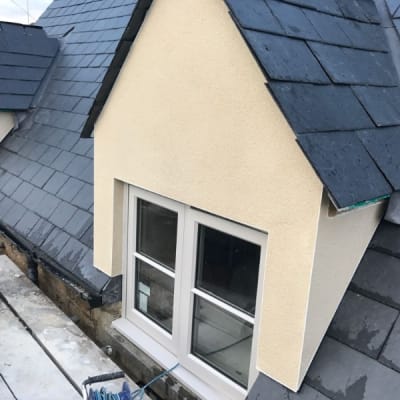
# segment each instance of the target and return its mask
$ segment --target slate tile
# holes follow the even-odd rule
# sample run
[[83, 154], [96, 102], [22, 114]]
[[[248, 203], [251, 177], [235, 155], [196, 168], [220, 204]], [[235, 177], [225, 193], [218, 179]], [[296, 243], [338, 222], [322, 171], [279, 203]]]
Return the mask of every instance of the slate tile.
[[346, 344], [355, 349], [360, 351], [373, 358], [377, 358], [380, 353], [387, 338], [399, 314], [398, 311], [383, 304], [351, 291], [347, 291], [336, 313], [328, 331], [328, 334], [342, 343]]
[[37, 161], [45, 154], [49, 147], [46, 144], [38, 143], [37, 142], [32, 144], [33, 147], [28, 156], [28, 158], [34, 161]]
[[59, 155], [61, 152], [61, 150], [55, 147], [51, 146], [48, 147], [48, 148], [38, 161], [43, 164], [47, 165], [51, 165]]
[[33, 208], [33, 212], [34, 211], [44, 218], [48, 219], [57, 207], [59, 205], [60, 201], [58, 198], [51, 194], [46, 193], [42, 199], [42, 201]]
[[4, 217], [15, 203], [14, 201], [7, 197], [3, 197], [3, 198], [0, 202], [0, 217], [1, 219], [4, 218]]
[[26, 211], [26, 208], [21, 205], [17, 203], [14, 203], [14, 204], [3, 217], [2, 221], [6, 224], [13, 227], [21, 220], [24, 215]]
[[20, 178], [26, 181], [30, 181], [39, 171], [41, 169], [42, 165], [36, 162], [30, 162], [27, 166], [21, 173], [19, 176], [20, 176]]
[[89, 98], [82, 98], [78, 104], [76, 106], [73, 111], [76, 113], [87, 115], [88, 115], [93, 105], [93, 100]]
[[27, 208], [31, 210], [36, 210], [44, 199], [45, 195], [46, 197], [46, 192], [45, 192], [41, 190], [36, 187], [34, 187], [27, 197], [25, 199], [22, 204]]
[[383, 194], [390, 194], [392, 190], [390, 186], [359, 140], [353, 133], [339, 132], [332, 133], [306, 134], [298, 136], [298, 141], [305, 154], [310, 161], [320, 178], [334, 199], [339, 208], [345, 208], [363, 201], [371, 200], [379, 197]]
[[59, 147], [64, 150], [69, 151], [79, 142], [80, 138], [80, 137], [77, 130], [75, 133], [69, 132], [69, 134], [65, 135], [59, 144]]
[[307, 376], [306, 381], [310, 385], [333, 400], [375, 400], [381, 398], [388, 400], [397, 400], [400, 389], [400, 378], [399, 374], [367, 356], [352, 349], [330, 338], [325, 338], [312, 364]]
[[80, 179], [85, 182], [93, 185], [94, 183], [94, 165], [92, 161], [87, 168], [83, 171], [82, 172], [79, 176]]
[[90, 249], [86, 254], [78, 263], [74, 270], [74, 274], [80, 278], [80, 280], [84, 282], [91, 287], [97, 292], [101, 292], [110, 279], [107, 275], [93, 266], [93, 254]]
[[43, 188], [44, 190], [53, 194], [56, 194], [67, 181], [69, 178], [69, 176], [60, 172], [56, 171], [47, 182], [45, 186]]
[[256, 55], [257, 60], [269, 79], [280, 80], [308, 82], [321, 83], [330, 83], [329, 79], [312, 53], [304, 41], [252, 31], [245, 31], [244, 35], [248, 43]]
[[73, 216], [76, 212], [77, 208], [66, 202], [62, 201], [58, 205], [54, 211], [49, 217], [49, 221], [55, 225], [60, 228], [64, 228], [70, 221]]
[[385, 35], [382, 28], [378, 25], [371, 24], [354, 21], [349, 19], [345, 19], [341, 18], [338, 22], [339, 25], [344, 32], [350, 39], [354, 48], [370, 50], [383, 51], [387, 51], [388, 47]]
[[396, 191], [400, 190], [400, 164], [398, 160], [400, 152], [400, 130], [397, 126], [396, 128], [392, 128], [369, 130], [358, 133], [360, 139], [367, 150], [387, 179]]
[[73, 197], [72, 203], [80, 208], [86, 209], [87, 210], [92, 206], [93, 202], [93, 185], [85, 184], [74, 198]]
[[92, 164], [92, 160], [88, 159], [87, 157], [76, 155], [71, 162], [65, 169], [64, 171], [65, 173], [77, 178], [82, 174], [82, 172]]
[[385, 126], [400, 125], [400, 87], [378, 87], [356, 86], [352, 88], [362, 104], [378, 127]]
[[21, 148], [23, 147], [26, 142], [26, 139], [21, 138], [17, 136], [14, 134], [9, 134], [6, 138], [2, 143], [2, 146], [11, 151], [18, 153]]
[[383, 351], [378, 360], [390, 368], [394, 369], [400, 373], [400, 319], [398, 318], [390, 335]]
[[347, 35], [343, 32], [339, 25], [339, 17], [322, 13], [311, 10], [304, 9], [303, 11], [306, 16], [310, 21], [317, 32], [321, 38], [323, 42], [345, 46], [352, 46], [351, 42]]
[[79, 262], [85, 255], [88, 250], [87, 247], [77, 240], [71, 237], [70, 237], [66, 243], [62, 247], [56, 258], [64, 268], [65, 267], [71, 271], [74, 270]]
[[46, 254], [54, 259], [57, 259], [57, 256], [62, 250], [70, 238], [70, 236], [66, 233], [56, 227], [55, 227], [48, 236], [41, 246], [41, 249], [46, 252]]
[[72, 152], [79, 155], [85, 155], [93, 146], [93, 140], [91, 139], [80, 139], [71, 150], [71, 152]]
[[79, 238], [82, 243], [85, 244], [88, 248], [93, 249], [93, 225], [91, 224], [83, 235]]
[[368, 51], [347, 48], [319, 43], [309, 43], [310, 48], [332, 80], [336, 83], [343, 84], [365, 85], [388, 86], [393, 86], [398, 85], [398, 77], [390, 55], [386, 53], [372, 53]]
[[54, 170], [45, 166], [42, 166], [39, 170], [32, 178], [30, 181], [32, 184], [40, 188], [41, 188], [47, 183], [50, 178], [54, 173]]
[[26, 182], [22, 182], [14, 192], [12, 193], [11, 198], [16, 201], [20, 203], [24, 202], [24, 201], [31, 192], [33, 190], [33, 186], [30, 183]]
[[[347, 0], [337, 0], [337, 2], [342, 11], [343, 15], [349, 18], [350, 18], [365, 22], [369, 22], [369, 20], [365, 14], [364, 13], [364, 7], [356, 0], [349, 1]], [[361, 3], [369, 3], [368, 1], [364, 1]]]
[[400, 226], [384, 221], [382, 221], [378, 227], [376, 231], [374, 236], [371, 241], [370, 246], [375, 249], [380, 250], [396, 257], [400, 258]]
[[319, 0], [283, 0], [287, 3], [289, 3], [302, 6], [320, 11], [324, 13], [332, 14], [342, 16], [342, 14], [341, 10], [336, 2], [336, 0], [325, 0], [322, 2]]
[[74, 158], [74, 154], [72, 154], [66, 151], [62, 151], [53, 162], [50, 166], [54, 168], [57, 170], [62, 172]]
[[93, 223], [93, 216], [89, 213], [81, 210], [77, 210], [72, 217], [68, 220], [66, 226], [65, 224], [64, 230], [76, 238], [79, 239]]
[[72, 200], [78, 193], [84, 185], [84, 183], [74, 178], [69, 178], [67, 182], [63, 185], [61, 189], [58, 191], [57, 196], [62, 199], [68, 202], [71, 202]]
[[400, 310], [400, 291], [398, 290], [400, 283], [400, 261], [398, 258], [370, 249], [365, 254], [354, 276], [351, 284], [353, 288], [369, 297]]
[[20, 234], [24, 236], [28, 236], [29, 233], [37, 223], [40, 219], [37, 215], [32, 212], [28, 210], [26, 212], [19, 221], [16, 225], [15, 228]]
[[289, 4], [273, 0], [266, 0], [267, 3], [273, 14], [278, 20], [280, 24], [288, 35], [304, 39], [317, 40], [321, 40], [321, 38], [311, 23], [304, 14], [302, 8]]
[[[13, 175], [9, 173], [5, 170], [1, 168], [0, 169], [0, 189], [6, 185], [9, 180], [13, 177]], [[0, 159], [0, 164], [1, 162], [1, 157]]]
[[282, 34], [284, 31], [263, 0], [258, 0], [250, 2], [244, 3], [240, 0], [225, 0], [231, 11], [242, 27], [263, 31], [265, 31]]
[[317, 400], [329, 400], [327, 397], [307, 385], [303, 385], [298, 393], [295, 393], [289, 390], [282, 385], [263, 374], [260, 372], [246, 399], [247, 400]]
[[339, 86], [331, 86], [295, 83], [271, 82], [267, 84], [296, 133], [311, 132], [336, 131], [342, 131], [369, 128], [374, 128], [375, 126], [359, 102], [357, 98], [349, 87]]
[[22, 182], [22, 180], [17, 177], [12, 175], [11, 177], [12, 178], [8, 180], [7, 183], [2, 186], [1, 189], [2, 192], [9, 197], [12, 195]]

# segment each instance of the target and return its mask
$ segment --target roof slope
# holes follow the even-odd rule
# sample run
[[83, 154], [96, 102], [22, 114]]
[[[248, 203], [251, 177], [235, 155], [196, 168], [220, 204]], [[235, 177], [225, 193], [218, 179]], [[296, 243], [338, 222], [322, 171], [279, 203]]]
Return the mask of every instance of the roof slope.
[[298, 400], [398, 400], [400, 391], [400, 245], [400, 226], [383, 221], [379, 227], [354, 276], [352, 282], [337, 311], [330, 327], [310, 368], [304, 384], [299, 393], [295, 394], [265, 376], [260, 375], [249, 396], [248, 400]]
[[139, 27], [138, 22], [144, 18], [148, 0], [54, 0], [38, 21], [49, 36], [58, 37], [61, 43], [61, 48], [45, 91], [36, 109], [28, 114], [18, 129], [8, 136], [0, 145], [0, 226], [53, 265], [57, 270], [96, 294], [112, 284], [108, 276], [93, 267], [92, 256], [93, 239], [92, 235], [93, 213], [93, 139], [80, 139], [83, 129], [87, 124], [89, 112], [94, 108], [100, 109], [106, 98], [118, 70]]
[[5, 22], [0, 22], [0, 110], [26, 110], [31, 107], [35, 97], [39, 90], [54, 60], [59, 48], [57, 39], [49, 38], [42, 28]]
[[373, 0], [248, 0], [226, 0], [234, 18], [250, 48], [267, 78], [269, 88], [295, 132], [298, 142], [324, 184], [337, 207], [341, 209], [363, 202], [389, 195], [396, 190], [400, 190], [400, 166], [397, 160], [400, 153], [400, 90], [397, 72], [394, 66], [383, 28]]

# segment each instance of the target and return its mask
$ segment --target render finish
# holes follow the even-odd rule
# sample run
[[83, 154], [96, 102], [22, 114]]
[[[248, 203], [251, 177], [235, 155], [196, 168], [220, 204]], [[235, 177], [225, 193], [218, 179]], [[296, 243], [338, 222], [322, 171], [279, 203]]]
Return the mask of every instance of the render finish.
[[10, 131], [14, 128], [15, 122], [14, 118], [14, 114], [10, 112], [0, 112], [0, 142], [5, 138]]

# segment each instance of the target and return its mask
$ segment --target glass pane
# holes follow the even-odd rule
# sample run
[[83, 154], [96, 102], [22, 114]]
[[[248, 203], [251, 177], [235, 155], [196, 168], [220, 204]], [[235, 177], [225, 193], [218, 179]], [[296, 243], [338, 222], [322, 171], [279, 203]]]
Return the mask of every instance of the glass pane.
[[138, 198], [138, 204], [137, 247], [137, 251], [142, 254], [147, 256], [153, 260], [173, 269], [175, 268], [176, 247], [177, 235], [177, 213], [149, 202]]
[[192, 353], [227, 376], [246, 388], [248, 381], [252, 339], [253, 333], [253, 326], [247, 322], [210, 303], [195, 295], [195, 298], [192, 343]]
[[255, 309], [260, 258], [260, 246], [254, 244], [230, 235], [199, 224], [198, 235], [197, 264], [197, 273], [196, 286], [252, 315], [255, 313]]
[[173, 297], [174, 285], [174, 280], [170, 277], [140, 260], [136, 260], [136, 277], [135, 300], [135, 308], [172, 334]]

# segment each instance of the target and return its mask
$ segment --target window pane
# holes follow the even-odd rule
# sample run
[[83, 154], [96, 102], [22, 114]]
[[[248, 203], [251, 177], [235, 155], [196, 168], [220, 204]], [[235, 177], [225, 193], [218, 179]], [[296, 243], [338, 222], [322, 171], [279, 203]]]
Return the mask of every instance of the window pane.
[[135, 308], [172, 334], [173, 295], [174, 287], [174, 280], [170, 277], [145, 263], [140, 260], [136, 260], [136, 277], [135, 300]]
[[253, 333], [253, 326], [247, 322], [208, 302], [195, 295], [194, 315], [192, 341], [192, 353], [227, 376], [246, 388], [248, 381], [252, 339]]
[[142, 254], [170, 268], [174, 269], [175, 265], [177, 235], [177, 213], [144, 200], [138, 198], [138, 215], [137, 238], [137, 251]]
[[197, 273], [196, 286], [237, 307], [253, 316], [255, 309], [259, 269], [260, 257], [260, 246], [254, 244], [208, 227], [199, 224], [198, 233], [197, 266]]

